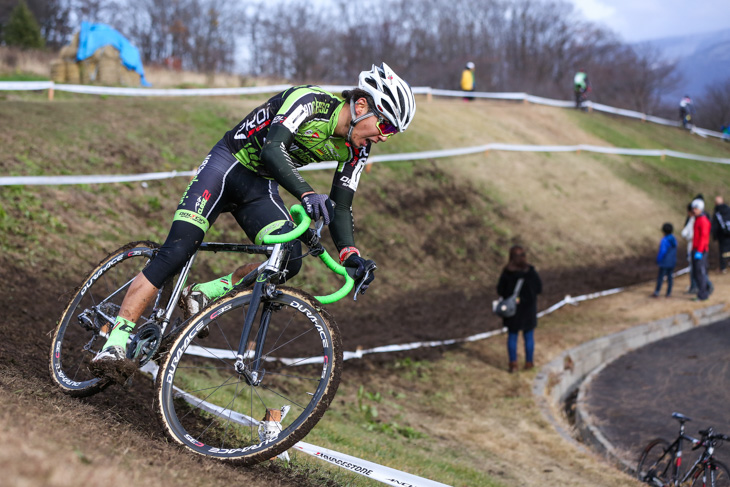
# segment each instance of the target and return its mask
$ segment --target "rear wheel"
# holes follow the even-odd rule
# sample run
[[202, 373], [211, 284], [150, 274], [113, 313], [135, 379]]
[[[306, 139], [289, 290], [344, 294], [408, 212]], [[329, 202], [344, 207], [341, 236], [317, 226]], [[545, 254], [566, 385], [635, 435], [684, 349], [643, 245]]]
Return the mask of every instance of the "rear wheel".
[[637, 478], [641, 481], [653, 485], [660, 486], [667, 485], [671, 478], [675, 455], [674, 449], [670, 448], [669, 442], [663, 439], [659, 438], [649, 443], [642, 453], [637, 468]]
[[[241, 464], [250, 465], [272, 458], [290, 448], [310, 431], [323, 415], [334, 396], [339, 383], [342, 358], [339, 332], [333, 320], [314, 298], [296, 289], [279, 287], [274, 298], [263, 300], [259, 314], [269, 317], [261, 364], [257, 367], [252, 362], [253, 353], [247, 352], [244, 362], [248, 371], [255, 370], [259, 383], [247, 373], [239, 374], [234, 367], [244, 316], [251, 299], [251, 289], [217, 301], [192, 319], [173, 344], [159, 371], [156, 396], [158, 414], [167, 434], [192, 452]], [[199, 338], [200, 331], [206, 328], [210, 331], [206, 338]], [[250, 338], [257, 335], [255, 328]]]
[[154, 256], [159, 246], [151, 242], [133, 242], [112, 253], [100, 262], [90, 273], [75, 292], [59, 320], [53, 335], [50, 363], [50, 370], [53, 381], [67, 394], [79, 397], [92, 395], [106, 388], [110, 383], [109, 378], [97, 378], [91, 371], [90, 362], [103, 345], [117, 315], [129, 284]]

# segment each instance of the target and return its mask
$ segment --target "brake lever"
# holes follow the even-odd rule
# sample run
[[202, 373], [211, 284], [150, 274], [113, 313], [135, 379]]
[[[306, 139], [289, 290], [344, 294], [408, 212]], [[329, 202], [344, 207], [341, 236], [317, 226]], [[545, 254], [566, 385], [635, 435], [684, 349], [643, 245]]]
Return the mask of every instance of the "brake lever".
[[324, 226], [324, 221], [325, 220], [321, 219], [316, 222], [315, 223], [314, 228], [314, 232], [318, 239], [321, 238], [321, 233], [322, 229]]
[[361, 290], [363, 284], [367, 281], [370, 274], [376, 270], [377, 266], [373, 263], [372, 267], [366, 268], [364, 275], [360, 278], [359, 282], [354, 291], [353, 300], [356, 301], [358, 294], [365, 294], [366, 290]]
[[357, 298], [358, 294], [364, 294], [365, 292], [366, 291], [361, 291], [361, 289], [365, 281], [369, 276], [371, 271], [367, 270], [363, 276], [359, 281], [359, 283], [356, 287], [354, 292], [353, 299], [355, 301], [357, 301]]

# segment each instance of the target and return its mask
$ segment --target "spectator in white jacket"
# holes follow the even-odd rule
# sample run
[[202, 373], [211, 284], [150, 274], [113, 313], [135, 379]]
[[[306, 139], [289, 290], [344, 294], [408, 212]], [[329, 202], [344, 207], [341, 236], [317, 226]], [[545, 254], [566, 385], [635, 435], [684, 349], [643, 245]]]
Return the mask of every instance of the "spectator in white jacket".
[[694, 279], [692, 271], [692, 249], [695, 217], [692, 210], [690, 202], [687, 207], [687, 216], [684, 227], [679, 234], [687, 241], [687, 252], [686, 254], [688, 263], [690, 270], [690, 285], [686, 292], [690, 294], [697, 294], [697, 285]]

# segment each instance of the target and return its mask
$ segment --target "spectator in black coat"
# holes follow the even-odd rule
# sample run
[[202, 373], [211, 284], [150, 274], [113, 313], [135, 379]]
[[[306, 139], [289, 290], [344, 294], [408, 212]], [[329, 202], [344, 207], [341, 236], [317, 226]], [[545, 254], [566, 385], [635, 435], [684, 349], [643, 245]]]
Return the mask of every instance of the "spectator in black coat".
[[715, 201], [716, 206], [713, 214], [711, 232], [713, 239], [718, 241], [719, 247], [720, 273], [727, 273], [728, 263], [730, 260], [730, 207], [724, 201], [723, 196], [716, 196]]
[[525, 371], [534, 367], [534, 330], [537, 325], [537, 295], [542, 292], [542, 282], [535, 268], [527, 262], [526, 253], [523, 247], [516, 245], [509, 250], [509, 261], [503, 270], [498, 282], [497, 289], [499, 296], [506, 297], [512, 295], [519, 279], [524, 279], [520, 292], [515, 315], [508, 318], [503, 318], [503, 324], [508, 330], [508, 337], [507, 344], [509, 359], [509, 373], [517, 371], [517, 344], [519, 332], [522, 331], [524, 340], [525, 352]]

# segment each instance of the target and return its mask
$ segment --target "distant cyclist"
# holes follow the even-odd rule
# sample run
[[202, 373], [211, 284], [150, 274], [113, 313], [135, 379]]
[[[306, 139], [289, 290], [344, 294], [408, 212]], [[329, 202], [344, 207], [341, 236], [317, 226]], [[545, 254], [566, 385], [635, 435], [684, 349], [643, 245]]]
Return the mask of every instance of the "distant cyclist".
[[680, 118], [683, 128], [688, 130], [692, 128], [693, 125], [694, 109], [691, 98], [687, 95], [684, 95], [679, 104], [679, 114]]
[[574, 80], [573, 84], [576, 108], [582, 108], [582, 103], [587, 99], [587, 94], [591, 89], [589, 80], [585, 70], [581, 68], [574, 76]]
[[[201, 164], [196, 175], [182, 196], [165, 243], [150, 264], [134, 279], [124, 299], [108, 339], [93, 361], [98, 366], [110, 361], [114, 367], [126, 358], [126, 343], [142, 313], [163, 283], [178, 272], [184, 264], [197, 250], [208, 230], [222, 212], [230, 212], [251, 241], [260, 244], [265, 235], [286, 233], [294, 227], [292, 219], [279, 193], [279, 185], [301, 202], [308, 215], [327, 224], [343, 265], [354, 269], [356, 282], [376, 267], [373, 261], [364, 259], [355, 245], [352, 202], [372, 144], [383, 142], [393, 135], [406, 130], [413, 119], [416, 107], [412, 89], [386, 63], [360, 73], [358, 87], [341, 93], [343, 100], [316, 86], [296, 86], [277, 94], [251, 112], [218, 142]], [[187, 286], [182, 293], [189, 314], [195, 314], [212, 300], [228, 292], [259, 264], [254, 263], [239, 267], [232, 273], [209, 282]], [[299, 167], [322, 161], [338, 161], [329, 195], [316, 192], [298, 172]], [[296, 242], [285, 276], [288, 280], [300, 271], [301, 244]], [[362, 286], [363, 291], [374, 277], [373, 273]]]

